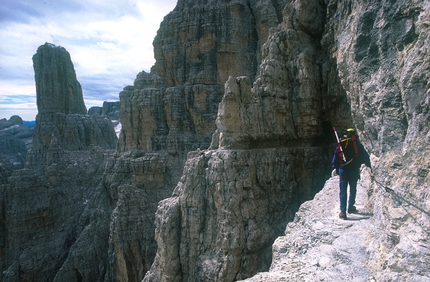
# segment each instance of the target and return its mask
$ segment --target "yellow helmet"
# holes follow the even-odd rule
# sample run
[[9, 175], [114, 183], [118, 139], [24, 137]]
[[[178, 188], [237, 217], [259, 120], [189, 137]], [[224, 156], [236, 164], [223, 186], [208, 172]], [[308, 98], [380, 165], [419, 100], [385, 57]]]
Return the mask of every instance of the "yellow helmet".
[[356, 135], [355, 133], [355, 129], [351, 127], [343, 131], [343, 137], [345, 138], [344, 141], [347, 138], [351, 138], [351, 136]]

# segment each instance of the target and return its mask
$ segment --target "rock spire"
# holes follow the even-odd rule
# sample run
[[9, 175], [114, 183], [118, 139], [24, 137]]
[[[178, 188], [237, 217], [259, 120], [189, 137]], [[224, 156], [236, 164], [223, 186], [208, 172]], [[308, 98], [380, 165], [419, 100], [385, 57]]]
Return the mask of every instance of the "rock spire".
[[48, 113], [83, 114], [87, 113], [83, 98], [81, 86], [77, 79], [73, 64], [69, 53], [65, 48], [48, 43], [46, 43], [38, 48], [36, 53], [33, 57], [33, 64], [35, 75], [38, 110], [39, 114]]
[[73, 64], [69, 52], [63, 47], [54, 45], [46, 42], [38, 48], [36, 53], [33, 57], [33, 64], [35, 75], [36, 90], [38, 111], [32, 150], [29, 155], [28, 162], [35, 167], [44, 164], [49, 164], [57, 161], [57, 152], [63, 150], [78, 151], [87, 149], [91, 146], [100, 146], [104, 148], [112, 148], [116, 146], [117, 138], [110, 120], [106, 119], [97, 115], [88, 117], [86, 107], [84, 103], [81, 85], [77, 79]]

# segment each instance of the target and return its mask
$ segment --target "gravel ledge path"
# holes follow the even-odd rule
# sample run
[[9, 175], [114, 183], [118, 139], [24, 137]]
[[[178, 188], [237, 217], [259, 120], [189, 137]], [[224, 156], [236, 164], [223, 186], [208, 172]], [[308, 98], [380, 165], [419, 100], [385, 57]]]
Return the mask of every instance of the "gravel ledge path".
[[367, 189], [358, 181], [356, 205], [358, 214], [348, 214], [348, 220], [339, 220], [339, 191], [338, 176], [334, 176], [327, 181], [323, 189], [316, 195], [314, 199], [303, 204], [297, 213], [293, 222], [289, 223], [286, 229], [285, 236], [280, 237], [273, 243], [273, 259], [270, 271], [258, 274], [244, 281], [251, 282], [306, 281], [375, 281], [367, 265], [366, 249], [372, 237], [374, 222], [371, 214], [365, 209], [367, 202]]

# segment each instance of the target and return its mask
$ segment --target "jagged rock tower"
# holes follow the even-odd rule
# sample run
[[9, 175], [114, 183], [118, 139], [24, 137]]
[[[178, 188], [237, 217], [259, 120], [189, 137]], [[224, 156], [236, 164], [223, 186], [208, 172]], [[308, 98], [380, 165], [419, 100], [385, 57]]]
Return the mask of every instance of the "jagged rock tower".
[[115, 148], [117, 139], [111, 125], [108, 121], [98, 117], [86, 115], [87, 111], [84, 103], [81, 85], [77, 80], [76, 75], [70, 55], [65, 48], [46, 43], [38, 48], [37, 52], [33, 57], [33, 63], [35, 75], [38, 111], [32, 151], [29, 157], [29, 165], [35, 167], [56, 162], [58, 157], [57, 152], [83, 150], [95, 145], [105, 148]]
[[65, 48], [48, 43], [39, 47], [36, 54], [33, 57], [33, 63], [35, 74], [38, 114], [50, 114], [54, 113], [75, 114], [81, 114], [85, 115], [87, 111], [84, 103], [81, 86], [77, 79], [73, 64], [70, 55]]
[[[108, 241], [109, 213], [108, 199], [99, 187], [102, 177], [102, 164], [109, 153], [115, 148], [117, 141], [116, 134], [110, 121], [99, 116], [87, 116], [81, 87], [77, 79], [69, 53], [63, 48], [47, 43], [39, 47], [33, 58], [36, 82], [38, 112], [33, 140], [33, 147], [29, 154], [26, 169], [14, 171], [7, 184], [1, 186], [2, 219], [0, 264], [3, 281], [64, 281], [85, 276], [90, 280], [100, 280], [105, 274]], [[77, 246], [81, 246], [86, 251], [85, 256], [96, 258], [84, 262], [87, 269], [99, 269], [95, 271], [77, 271], [69, 266], [74, 259]], [[96, 239], [90, 235], [96, 229]]]

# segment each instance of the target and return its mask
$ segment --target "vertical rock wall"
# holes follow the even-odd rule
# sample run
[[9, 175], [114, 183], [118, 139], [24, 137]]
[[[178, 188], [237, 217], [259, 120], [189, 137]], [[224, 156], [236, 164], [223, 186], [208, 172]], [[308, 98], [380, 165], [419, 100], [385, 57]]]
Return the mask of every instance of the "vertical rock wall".
[[[429, 141], [430, 53], [429, 47], [430, 21], [430, 2], [423, 1], [331, 1], [328, 7], [328, 22], [325, 37], [328, 41], [324, 47], [333, 51], [331, 56], [336, 60], [342, 85], [347, 92], [353, 120], [367, 149], [372, 155], [372, 160], [376, 180], [386, 186], [391, 187], [400, 198], [391, 196], [375, 183], [370, 200], [376, 222], [374, 239], [368, 250], [372, 268], [378, 281], [407, 280], [415, 275], [428, 275], [426, 263], [430, 257], [430, 253], [424, 246], [428, 245], [430, 201], [428, 191], [430, 181], [428, 172], [430, 165], [427, 155], [430, 151]], [[408, 205], [405, 201], [416, 203], [420, 210]]]
[[330, 169], [328, 151], [327, 127], [331, 131], [330, 120], [324, 120], [329, 114], [324, 113], [322, 102], [326, 94], [322, 86], [321, 72], [323, 68], [318, 40], [323, 30], [323, 6], [318, 1], [308, 1], [300, 4], [287, 4], [284, 14], [284, 23], [278, 28], [272, 28], [268, 41], [262, 47], [262, 62], [254, 82], [247, 76], [230, 77], [225, 84], [223, 99], [219, 105], [216, 123], [217, 130], [213, 137], [210, 150], [189, 155], [184, 173], [171, 198], [160, 202], [156, 216], [156, 237], [158, 245], [157, 255], [150, 271], [143, 281], [234, 281], [251, 276], [257, 272], [268, 268], [271, 260], [271, 244], [283, 231], [287, 222], [291, 220], [300, 203], [311, 198], [322, 187]]
[[[331, 142], [325, 138], [333, 126], [356, 126], [366, 148], [372, 155], [375, 179], [396, 189], [395, 200], [373, 181], [370, 198], [376, 221], [375, 236], [368, 250], [375, 278], [385, 281], [424, 276], [426, 258], [429, 254], [423, 246], [427, 245], [428, 201], [428, 162], [425, 156], [428, 151], [428, 74], [428, 3], [424, 1], [405, 2], [379, 1], [321, 1], [304, 0], [290, 2], [285, 6], [283, 22], [271, 32], [262, 50], [262, 62], [253, 85], [247, 77], [230, 77], [225, 85], [225, 91], [217, 115], [217, 130], [209, 150], [189, 157], [184, 174], [172, 197], [161, 202], [156, 215], [156, 236], [159, 246], [155, 262], [143, 281], [232, 281], [252, 275], [249, 266], [255, 271], [266, 266], [250, 253], [251, 248], [264, 257], [267, 236], [257, 236], [258, 228], [282, 225], [270, 212], [260, 211], [264, 215], [260, 222], [245, 208], [254, 205], [253, 210], [263, 208], [264, 204], [246, 192], [264, 186], [247, 168], [245, 160], [251, 161], [260, 149], [270, 159], [272, 147], [278, 148], [277, 157], [284, 155], [298, 168], [291, 173], [297, 177], [301, 171], [316, 172], [308, 177], [315, 180], [324, 178], [324, 168], [329, 167], [329, 161], [322, 158], [313, 163], [313, 168], [300, 169], [293, 156], [279, 148], [301, 146], [295, 150], [305, 151], [318, 144]], [[290, 189], [289, 196], [294, 197], [294, 184], [302, 191], [310, 188], [310, 183], [301, 183], [287, 179], [272, 181], [271, 190], [262, 197], [273, 205], [288, 206], [293, 200], [282, 199], [283, 191], [277, 185]], [[287, 173], [288, 169], [276, 166], [266, 174], [272, 176]], [[401, 202], [400, 197], [420, 204], [418, 209]], [[275, 193], [279, 202], [272, 202], [270, 194]], [[282, 210], [285, 220], [291, 210]], [[253, 234], [248, 227], [257, 222]], [[237, 166], [229, 164], [241, 157]], [[258, 156], [257, 160], [264, 161], [265, 157]], [[324, 155], [323, 145], [319, 156]], [[300, 203], [300, 196], [294, 199]]]
[[268, 35], [270, 28], [276, 26], [282, 19], [281, 11], [287, 0], [265, 1], [211, 1], [206, 0], [202, 1], [178, 1], [177, 5], [162, 23], [154, 42], [156, 63], [152, 70], [163, 78], [169, 86], [183, 85], [188, 83], [209, 85], [222, 84], [231, 76], [247, 75], [253, 78], [260, 60], [261, 47]]
[[156, 216], [156, 238], [158, 246], [157, 255], [150, 271], [145, 277], [144, 281], [233, 281], [245, 278], [269, 267], [271, 259], [271, 245], [274, 239], [281, 234], [289, 220], [291, 220], [301, 201], [312, 196], [311, 186], [316, 188], [323, 184], [324, 168], [315, 164], [322, 163], [323, 148], [288, 148], [284, 147], [246, 150], [212, 150], [190, 153], [182, 177], [175, 190], [172, 197], [160, 202]]
[[[361, 243], [351, 248], [361, 248], [364, 253], [360, 263], [347, 274], [355, 279], [383, 281], [428, 281], [430, 276], [427, 263], [430, 253], [427, 247], [429, 240], [429, 203], [428, 189], [430, 182], [428, 170], [430, 164], [427, 157], [429, 150], [429, 73], [429, 17], [430, 6], [428, 1], [329, 1], [327, 8], [327, 24], [321, 41], [323, 49], [330, 50], [328, 61], [337, 65], [341, 86], [346, 92], [351, 108], [352, 119], [366, 148], [371, 154], [374, 178], [367, 176], [362, 184], [367, 191], [366, 200], [374, 225], [361, 231], [359, 236], [369, 233]], [[308, 207], [320, 204], [312, 201], [301, 207], [302, 211], [278, 243], [274, 247], [277, 263], [271, 266], [270, 273], [255, 276], [248, 281], [283, 281], [292, 277], [316, 277], [309, 270], [309, 266], [320, 275], [335, 277], [340, 274], [345, 277], [345, 267], [334, 266], [334, 262], [324, 265], [330, 257], [322, 254], [334, 246], [295, 248], [297, 237], [288, 242], [288, 236], [295, 232], [304, 238], [316, 230], [321, 233], [321, 225], [317, 227], [314, 217], [303, 219], [303, 212], [310, 212]], [[291, 259], [298, 250], [302, 254], [307, 253], [310, 260], [297, 271], [290, 267]], [[346, 258], [339, 256], [343, 263], [354, 258], [352, 254]], [[348, 230], [344, 230], [344, 234], [353, 235]], [[339, 273], [333, 272], [335, 267]], [[287, 246], [293, 246], [290, 251]]]
[[33, 64], [35, 73], [37, 100], [38, 112], [33, 140], [33, 146], [28, 159], [28, 165], [36, 168], [46, 164], [57, 163], [60, 151], [76, 151], [83, 150], [95, 145], [108, 149], [116, 147], [117, 139], [110, 120], [96, 116], [86, 116], [87, 111], [84, 103], [81, 86], [77, 79], [70, 55], [65, 48], [46, 43], [38, 48], [37, 52], [33, 57]]
[[214, 122], [223, 93], [223, 86], [228, 77], [245, 75], [253, 79], [256, 74], [257, 67], [261, 59], [261, 46], [266, 39], [270, 28], [276, 26], [282, 18], [279, 7], [283, 7], [286, 1], [262, 1], [179, 1], [175, 9], [167, 15], [161, 25], [153, 44], [156, 61], [149, 74], [144, 72], [138, 74], [133, 86], [126, 87], [120, 94], [122, 108], [121, 113], [121, 122], [123, 127], [118, 146], [119, 151], [134, 149], [149, 151], [167, 150], [174, 153], [208, 147], [215, 128]]
[[[222, 98], [225, 80], [230, 76], [247, 75], [254, 78], [260, 57], [261, 44], [265, 41], [270, 28], [278, 24], [282, 16], [278, 8], [284, 5], [283, 1], [178, 1], [176, 8], [163, 21], [154, 42], [154, 47], [156, 62], [150, 73], [142, 72], [138, 74], [133, 86], [128, 86], [120, 93], [122, 129], [117, 148], [120, 155], [114, 166], [114, 177], [118, 177], [123, 170], [125, 180], [118, 186], [108, 184], [114, 192], [112, 199], [117, 205], [112, 216], [109, 275], [111, 279], [129, 280], [147, 271], [156, 254], [153, 225], [137, 224], [133, 227], [134, 233], [122, 231], [127, 222], [154, 222], [157, 203], [170, 195], [181, 176], [188, 151], [209, 148], [216, 127], [214, 122], [217, 115], [218, 105]], [[150, 167], [137, 167], [138, 161], [150, 160]], [[132, 247], [130, 242], [139, 242], [139, 247]], [[136, 252], [143, 253], [142, 258], [136, 259]], [[118, 181], [108, 177], [114, 184]]]

